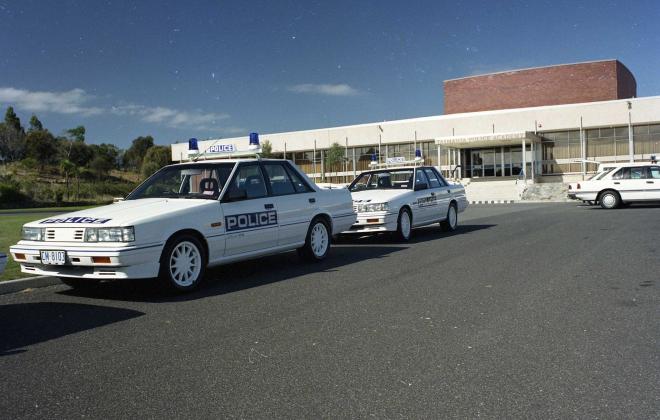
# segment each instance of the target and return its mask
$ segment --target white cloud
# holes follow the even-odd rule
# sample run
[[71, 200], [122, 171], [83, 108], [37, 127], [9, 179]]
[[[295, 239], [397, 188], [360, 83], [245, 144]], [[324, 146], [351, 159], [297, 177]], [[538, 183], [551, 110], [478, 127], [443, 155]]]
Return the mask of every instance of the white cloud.
[[108, 114], [119, 116], [130, 116], [138, 118], [147, 123], [164, 125], [173, 128], [222, 131], [233, 129], [220, 126], [219, 122], [228, 119], [229, 115], [222, 113], [213, 113], [200, 110], [181, 110], [160, 106], [147, 106], [139, 104], [127, 104], [109, 107], [101, 107], [88, 105], [96, 97], [79, 88], [61, 92], [51, 91], [32, 91], [10, 87], [0, 87], [0, 104], [5, 104], [13, 106], [18, 109], [31, 112], [47, 112], [63, 114], [73, 114], [85, 116]]
[[312, 94], [335, 96], [353, 96], [361, 94], [361, 92], [347, 84], [297, 84], [299, 85], [290, 86], [288, 90], [295, 93]]
[[9, 87], [0, 87], [0, 102], [12, 105], [19, 109], [35, 112], [49, 112], [65, 114], [78, 114], [86, 116], [102, 114], [103, 110], [102, 108], [84, 105], [94, 97], [88, 94], [82, 89], [77, 88], [67, 91], [60, 92], [38, 91], [31, 91]]
[[218, 122], [229, 118], [229, 115], [220, 113], [209, 113], [198, 110], [188, 111], [183, 111], [161, 106], [151, 107], [135, 104], [129, 104], [127, 105], [115, 106], [111, 108], [111, 112], [116, 115], [127, 115], [139, 117], [142, 121], [150, 123], [163, 124], [175, 128], [218, 129]]

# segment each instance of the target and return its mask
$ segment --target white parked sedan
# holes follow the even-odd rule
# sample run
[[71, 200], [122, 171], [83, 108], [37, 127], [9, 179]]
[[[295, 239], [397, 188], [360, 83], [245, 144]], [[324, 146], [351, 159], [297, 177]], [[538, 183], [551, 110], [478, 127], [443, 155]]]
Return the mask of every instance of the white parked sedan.
[[158, 277], [169, 287], [183, 291], [195, 288], [203, 277], [206, 267], [294, 249], [307, 259], [322, 260], [328, 253], [332, 236], [351, 227], [357, 217], [352, 208], [350, 193], [346, 189], [322, 190], [291, 162], [284, 160], [249, 159], [195, 162], [172, 165], [162, 168], [133, 191], [125, 200], [114, 204], [40, 220], [24, 225], [21, 241], [9, 250], [23, 272], [40, 275], [59, 276], [66, 284], [76, 287], [84, 287], [103, 279], [132, 279]]
[[624, 163], [616, 165], [611, 169], [589, 180], [569, 185], [568, 197], [588, 202], [592, 201], [599, 204], [602, 208], [613, 209], [625, 204], [637, 202], [660, 201], [660, 166], [656, 163]]
[[412, 228], [428, 225], [439, 222], [443, 230], [448, 231], [455, 230], [458, 223], [458, 214], [466, 209], [468, 205], [463, 185], [457, 184], [449, 184], [433, 166], [404, 166], [395, 168], [377, 169], [361, 173], [349, 186], [353, 200], [353, 206], [358, 215], [356, 223], [346, 233], [365, 233], [394, 232], [399, 240], [406, 241], [410, 239]]

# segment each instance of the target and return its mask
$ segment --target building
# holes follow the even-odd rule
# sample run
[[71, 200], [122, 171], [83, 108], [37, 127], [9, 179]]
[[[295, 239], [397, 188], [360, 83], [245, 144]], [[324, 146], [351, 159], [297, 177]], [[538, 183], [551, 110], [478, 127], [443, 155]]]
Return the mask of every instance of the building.
[[[276, 155], [292, 160], [314, 179], [329, 182], [346, 182], [362, 170], [367, 169], [374, 153], [382, 161], [389, 157], [414, 158], [416, 148], [421, 150], [425, 163], [438, 166], [447, 176], [485, 180], [524, 179], [528, 181], [563, 181], [582, 177], [596, 169], [595, 162], [643, 161], [660, 152], [660, 96], [637, 98], [635, 76], [617, 59], [510, 71], [445, 81], [445, 115], [273, 134], [260, 134], [262, 143], [269, 140]], [[335, 143], [344, 149], [344, 161], [326, 168], [325, 153]], [[249, 142], [247, 137], [200, 141], [200, 151], [219, 143], [233, 144], [240, 148]], [[172, 144], [172, 160], [177, 161], [187, 158], [187, 143]]]

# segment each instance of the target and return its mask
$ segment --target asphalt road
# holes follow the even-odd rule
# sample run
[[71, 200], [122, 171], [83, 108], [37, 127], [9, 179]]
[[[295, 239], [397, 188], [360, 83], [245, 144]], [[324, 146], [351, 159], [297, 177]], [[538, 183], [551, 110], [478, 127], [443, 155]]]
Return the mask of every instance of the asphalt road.
[[660, 330], [659, 257], [660, 207], [634, 207], [611, 211], [565, 204], [528, 205], [471, 207], [461, 218], [458, 232], [444, 235], [436, 227], [418, 230], [410, 244], [390, 244], [377, 237], [340, 242], [322, 264], [301, 263], [294, 252], [214, 269], [203, 290], [180, 298], [159, 293], [149, 284], [124, 283], [105, 285], [92, 293], [74, 292], [63, 285], [0, 297], [0, 416], [4, 418], [160, 418], [183, 417], [212, 418], [450, 418], [660, 418]]

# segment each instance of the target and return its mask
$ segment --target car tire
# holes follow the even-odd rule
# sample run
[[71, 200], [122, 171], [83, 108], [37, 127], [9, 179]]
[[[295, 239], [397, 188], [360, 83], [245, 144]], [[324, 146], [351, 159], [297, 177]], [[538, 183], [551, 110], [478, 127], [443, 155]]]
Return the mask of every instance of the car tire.
[[457, 208], [455, 203], [451, 203], [448, 208], [447, 215], [446, 219], [440, 222], [440, 227], [443, 232], [451, 232], [455, 231], [458, 225], [458, 213]]
[[402, 208], [399, 213], [397, 221], [397, 230], [395, 234], [396, 239], [401, 242], [408, 242], [412, 235], [412, 219], [410, 211], [408, 208]]
[[66, 285], [74, 289], [81, 290], [89, 290], [95, 288], [101, 281], [94, 279], [75, 278], [63, 277], [58, 278]]
[[309, 226], [304, 245], [297, 250], [300, 257], [308, 261], [316, 262], [326, 258], [330, 250], [331, 238], [330, 230], [327, 222], [321, 218], [318, 217], [313, 219]]
[[615, 209], [621, 205], [621, 200], [620, 196], [617, 192], [612, 190], [609, 190], [602, 193], [599, 197], [599, 201], [601, 208], [606, 209]]
[[162, 253], [160, 261], [159, 279], [164, 287], [171, 290], [181, 292], [186, 292], [191, 291], [198, 287], [203, 280], [206, 268], [206, 250], [199, 240], [194, 235], [183, 234], [170, 239], [167, 243]]

